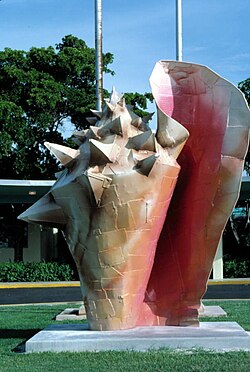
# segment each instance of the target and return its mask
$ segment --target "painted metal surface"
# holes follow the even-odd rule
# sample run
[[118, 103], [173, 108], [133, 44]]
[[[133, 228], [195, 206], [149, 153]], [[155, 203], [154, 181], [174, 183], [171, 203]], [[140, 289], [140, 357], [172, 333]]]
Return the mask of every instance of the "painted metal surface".
[[158, 112], [158, 125], [156, 135], [151, 132], [145, 118], [140, 118], [131, 111], [120, 94], [114, 90], [102, 111], [93, 110], [94, 117], [88, 119], [91, 124], [89, 130], [73, 133], [80, 147], [76, 150], [50, 143], [45, 144], [65, 167], [51, 191], [19, 217], [29, 222], [38, 223], [61, 228], [77, 266], [80, 277], [82, 294], [91, 330], [110, 330], [132, 328], [139, 325], [198, 325], [198, 311], [201, 299], [204, 294], [221, 233], [238, 197], [244, 160], [248, 144], [250, 116], [246, 102], [238, 89], [204, 66], [180, 62], [160, 61], [154, 68], [150, 81]]
[[200, 300], [205, 292], [219, 240], [227, 220], [231, 213], [239, 195], [244, 159], [247, 150], [249, 138], [250, 114], [247, 104], [241, 92], [233, 85], [206, 67], [200, 65], [167, 61], [160, 61], [155, 67], [150, 79], [154, 97], [159, 108], [188, 129], [190, 136], [178, 160], [181, 166], [181, 171], [177, 185], [158, 244], [155, 260], [147, 291], [146, 302], [150, 310], [147, 314], [148, 322], [151, 315], [153, 323], [172, 325], [193, 325], [198, 324], [197, 312], [200, 306]]
[[[155, 136], [150, 129], [145, 118], [137, 117], [126, 104], [122, 96], [113, 90], [110, 100], [106, 102], [106, 106], [102, 112], [93, 111], [95, 118], [88, 119], [92, 122], [96, 121], [96, 125], [85, 131], [74, 133], [80, 144], [79, 150], [74, 150], [57, 144], [45, 143], [48, 149], [58, 158], [65, 168], [52, 188], [50, 192], [19, 217], [29, 222], [38, 223], [61, 228], [77, 266], [81, 282], [82, 294], [90, 327], [95, 330], [125, 329], [135, 327], [140, 315], [148, 281], [154, 261], [155, 251], [161, 230], [165, 220], [167, 211], [180, 169], [176, 159], [188, 136], [188, 131], [165, 114], [159, 115], [159, 133]], [[159, 144], [164, 141], [163, 147]]]

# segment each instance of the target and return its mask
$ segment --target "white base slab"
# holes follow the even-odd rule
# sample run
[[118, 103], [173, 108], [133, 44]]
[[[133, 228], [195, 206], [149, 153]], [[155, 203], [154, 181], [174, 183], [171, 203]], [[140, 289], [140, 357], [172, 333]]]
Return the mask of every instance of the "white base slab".
[[66, 308], [66, 309], [56, 316], [56, 321], [73, 320], [79, 321], [82, 320], [86, 319], [86, 313], [84, 314], [79, 314], [79, 308]]
[[34, 336], [26, 342], [26, 352], [42, 352], [46, 351], [59, 352], [103, 351], [108, 350], [128, 350], [145, 351], [150, 349], [167, 348], [181, 349], [202, 348], [208, 350], [221, 351], [244, 350], [250, 351], [250, 337], [246, 331], [235, 322], [205, 322], [200, 324], [200, 327], [181, 327], [167, 326], [145, 327], [138, 327], [133, 329], [118, 331], [90, 331], [87, 324], [59, 324], [51, 325]]
[[227, 313], [219, 306], [206, 306], [202, 305], [204, 306], [199, 310], [199, 318], [202, 317], [222, 317], [227, 316]]

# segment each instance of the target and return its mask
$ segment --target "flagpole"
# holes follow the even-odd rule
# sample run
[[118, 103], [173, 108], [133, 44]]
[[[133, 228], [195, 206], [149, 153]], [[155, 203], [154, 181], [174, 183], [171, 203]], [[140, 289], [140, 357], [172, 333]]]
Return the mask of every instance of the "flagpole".
[[96, 109], [99, 111], [103, 110], [102, 109], [103, 91], [103, 81], [102, 60], [102, 0], [95, 0], [95, 67], [96, 89]]
[[182, 0], [176, 0], [176, 60], [178, 61], [182, 61]]

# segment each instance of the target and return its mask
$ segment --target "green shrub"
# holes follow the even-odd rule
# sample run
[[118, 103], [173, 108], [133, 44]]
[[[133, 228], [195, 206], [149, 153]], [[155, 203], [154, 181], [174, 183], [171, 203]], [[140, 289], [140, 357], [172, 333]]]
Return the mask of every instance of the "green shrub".
[[223, 262], [224, 266], [224, 277], [227, 278], [249, 278], [250, 276], [250, 264], [248, 260], [241, 259], [237, 258], [232, 259], [232, 258], [225, 257]]
[[62, 281], [69, 281], [77, 279], [72, 268], [67, 264], [59, 264], [55, 262], [44, 262], [34, 263], [30, 262], [26, 263], [22, 262], [10, 262], [6, 263], [0, 263], [0, 282], [29, 282]]

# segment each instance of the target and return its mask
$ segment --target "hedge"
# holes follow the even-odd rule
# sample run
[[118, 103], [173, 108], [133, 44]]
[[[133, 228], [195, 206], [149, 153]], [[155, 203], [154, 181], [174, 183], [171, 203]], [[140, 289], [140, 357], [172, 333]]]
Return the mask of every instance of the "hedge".
[[75, 276], [74, 270], [67, 264], [60, 264], [56, 262], [41, 262], [37, 263], [29, 262], [26, 263], [22, 262], [9, 262], [7, 263], [0, 263], [0, 282], [36, 282], [59, 281], [65, 281], [78, 280]]
[[[34, 263], [30, 262], [26, 263], [22, 262], [10, 262], [6, 263], [0, 263], [0, 282], [36, 282], [59, 281], [66, 281], [79, 280], [76, 271], [67, 264], [60, 264], [56, 262], [44, 262]], [[224, 259], [224, 278], [250, 278], [250, 265], [249, 261], [240, 259], [234, 259], [226, 257]]]
[[250, 278], [250, 264], [249, 260], [236, 258], [225, 257], [224, 260], [223, 265], [224, 277], [227, 278]]

